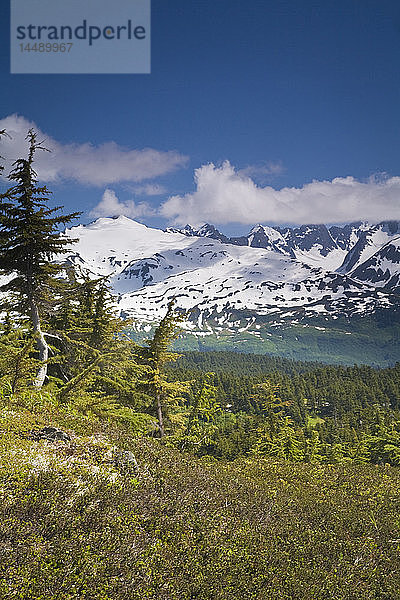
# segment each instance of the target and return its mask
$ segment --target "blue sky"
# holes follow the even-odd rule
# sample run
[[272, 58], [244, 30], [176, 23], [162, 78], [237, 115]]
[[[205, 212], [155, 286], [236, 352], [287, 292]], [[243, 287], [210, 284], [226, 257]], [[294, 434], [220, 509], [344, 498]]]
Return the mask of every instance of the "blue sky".
[[[287, 1], [231, 0], [152, 0], [152, 71], [150, 75], [9, 75], [9, 18], [7, 2], [1, 2], [0, 119], [16, 114], [24, 119], [4, 121], [21, 130], [31, 122], [57, 147], [51, 171], [43, 164], [43, 174], [57, 204], [64, 204], [68, 210], [84, 210], [84, 221], [113, 210], [127, 213], [150, 225], [164, 226], [169, 222], [215, 222], [227, 233], [242, 233], [254, 222], [346, 222], [357, 218], [375, 220], [400, 218], [399, 142], [400, 138], [400, 3], [386, 0]], [[126, 164], [116, 176], [97, 177], [109, 155], [111, 172], [117, 164]], [[84, 174], [77, 156], [81, 156], [93, 172]], [[8, 147], [1, 154], [12, 157], [16, 150]], [[68, 169], [61, 166], [64, 154]]]

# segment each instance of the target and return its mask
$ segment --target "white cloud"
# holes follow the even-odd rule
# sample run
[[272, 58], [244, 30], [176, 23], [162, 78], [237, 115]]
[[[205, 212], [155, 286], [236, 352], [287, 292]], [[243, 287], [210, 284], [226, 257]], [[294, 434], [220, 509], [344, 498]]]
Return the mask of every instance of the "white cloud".
[[205, 165], [195, 170], [196, 190], [183, 196], [171, 196], [160, 208], [161, 214], [175, 224], [200, 224], [206, 221], [218, 224], [234, 223], [251, 224], [256, 222], [304, 224], [309, 223], [340, 223], [358, 220], [370, 220], [374, 222], [400, 219], [400, 177], [371, 177], [367, 182], [361, 182], [352, 177], [336, 178], [330, 181], [314, 181], [300, 188], [288, 187], [277, 190], [270, 186], [259, 187], [250, 178], [235, 170], [229, 162], [225, 162], [219, 168], [212, 164]]
[[90, 211], [89, 216], [93, 218], [117, 216], [123, 215], [134, 219], [140, 217], [153, 215], [154, 211], [147, 203], [143, 202], [136, 204], [132, 199], [125, 202], [120, 201], [112, 189], [106, 189], [99, 204]]
[[138, 195], [145, 196], [156, 196], [160, 195], [165, 194], [167, 190], [164, 186], [157, 184], [152, 183], [148, 183], [143, 185], [133, 186], [130, 188], [132, 192]]
[[161, 176], [186, 166], [188, 158], [174, 151], [164, 152], [149, 148], [139, 150], [124, 148], [112, 141], [96, 146], [90, 143], [78, 144], [62, 144], [41, 131], [37, 125], [21, 116], [12, 115], [0, 120], [0, 130], [5, 128], [10, 137], [3, 137], [0, 141], [0, 156], [5, 157], [6, 175], [10, 170], [12, 162], [27, 155], [27, 143], [25, 139], [28, 129], [32, 128], [38, 133], [38, 140], [45, 140], [44, 144], [51, 152], [38, 151], [35, 157], [35, 169], [41, 181], [46, 182], [56, 182], [62, 180], [71, 180], [85, 185], [101, 186], [125, 182], [139, 182]]

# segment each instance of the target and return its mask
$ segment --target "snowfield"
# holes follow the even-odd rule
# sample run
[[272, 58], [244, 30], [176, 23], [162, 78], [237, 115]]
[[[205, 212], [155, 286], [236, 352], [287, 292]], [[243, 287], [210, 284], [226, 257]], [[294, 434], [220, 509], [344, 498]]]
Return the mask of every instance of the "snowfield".
[[[267, 315], [283, 311], [296, 317], [299, 312], [310, 315], [327, 314], [334, 316], [370, 313], [383, 308], [390, 309], [398, 300], [391, 293], [399, 286], [400, 260], [400, 228], [398, 223], [383, 223], [379, 225], [354, 224], [343, 227], [307, 226], [295, 229], [274, 228], [258, 225], [253, 228], [247, 237], [228, 238], [208, 224], [197, 230], [189, 226], [182, 230], [170, 229], [163, 231], [145, 226], [126, 217], [102, 218], [86, 226], [80, 225], [66, 231], [66, 235], [79, 240], [60, 260], [74, 265], [92, 277], [108, 276], [121, 314], [145, 324], [156, 321], [165, 314], [167, 303], [174, 297], [179, 308], [190, 311], [189, 328], [207, 329], [210, 318], [221, 327], [226, 323], [233, 325], [236, 311], [249, 315], [245, 321], [252, 324], [258, 315]], [[236, 327], [244, 327], [240, 318]]]

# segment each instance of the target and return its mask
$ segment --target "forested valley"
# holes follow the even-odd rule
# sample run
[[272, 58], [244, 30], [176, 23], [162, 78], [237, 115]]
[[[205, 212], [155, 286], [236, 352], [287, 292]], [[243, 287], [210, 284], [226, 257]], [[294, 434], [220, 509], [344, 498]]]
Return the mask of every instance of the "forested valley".
[[217, 402], [221, 409], [214, 435], [207, 444], [199, 445], [198, 451], [226, 458], [254, 452], [279, 456], [288, 460], [317, 460], [327, 462], [355, 461], [397, 464], [400, 457], [399, 434], [400, 365], [385, 369], [377, 369], [367, 366], [342, 367], [311, 363], [303, 363], [263, 356], [225, 352], [187, 353], [167, 368], [170, 379], [200, 379], [209, 371]]

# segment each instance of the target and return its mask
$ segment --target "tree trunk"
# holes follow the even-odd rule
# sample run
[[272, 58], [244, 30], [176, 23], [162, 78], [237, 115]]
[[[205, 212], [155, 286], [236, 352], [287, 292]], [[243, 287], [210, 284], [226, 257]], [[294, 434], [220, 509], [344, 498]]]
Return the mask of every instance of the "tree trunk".
[[97, 357], [89, 366], [76, 376], [68, 381], [58, 392], [58, 399], [63, 400], [68, 392], [76, 388], [83, 379], [103, 360], [108, 357], [112, 357], [112, 353], [107, 353], [109, 354], [104, 354]]
[[161, 393], [157, 391], [156, 396], [157, 414], [158, 418], [158, 422], [160, 434], [160, 438], [162, 438], [165, 434], [163, 422], [163, 417], [161, 399]]
[[30, 299], [31, 313], [31, 319], [34, 333], [36, 337], [36, 345], [39, 355], [39, 361], [42, 363], [37, 373], [36, 378], [33, 384], [35, 388], [41, 388], [45, 380], [47, 373], [47, 364], [49, 352], [49, 348], [42, 331], [41, 330], [39, 313], [38, 308], [34, 300]]

